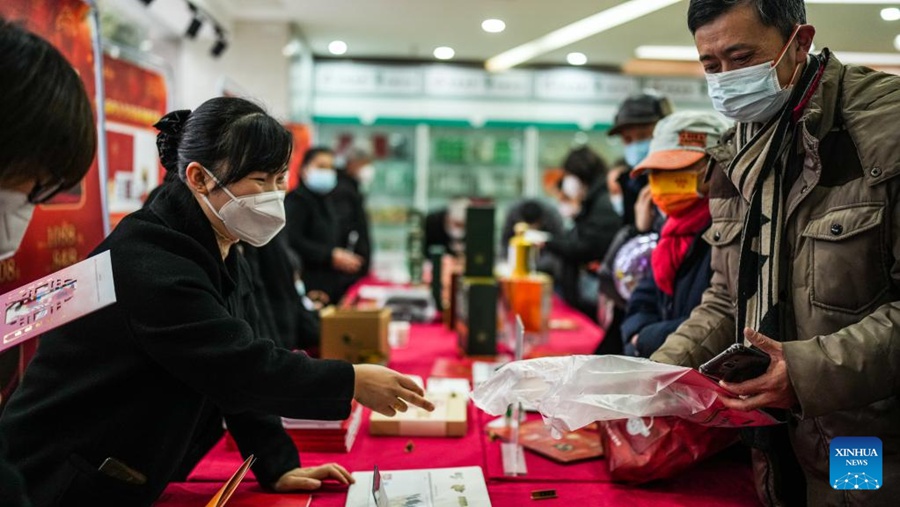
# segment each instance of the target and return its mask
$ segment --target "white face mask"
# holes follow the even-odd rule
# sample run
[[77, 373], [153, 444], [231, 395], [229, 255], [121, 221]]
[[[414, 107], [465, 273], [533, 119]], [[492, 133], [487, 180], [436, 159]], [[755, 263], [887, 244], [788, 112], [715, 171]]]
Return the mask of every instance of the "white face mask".
[[582, 182], [576, 177], [570, 174], [565, 176], [562, 182], [561, 191], [567, 197], [571, 199], [580, 199], [583, 186]]
[[27, 194], [10, 190], [0, 189], [0, 260], [4, 260], [13, 256], [19, 248], [35, 209], [35, 205], [28, 202]]
[[358, 176], [359, 181], [363, 187], [367, 187], [371, 185], [375, 178], [375, 168], [372, 164], [368, 164], [359, 169]]
[[610, 201], [613, 209], [617, 215], [621, 217], [624, 216], [625, 209], [624, 202], [624, 197], [621, 193], [617, 195], [610, 195]]
[[733, 121], [743, 123], [765, 122], [769, 120], [785, 106], [789, 99], [792, 91], [792, 85], [782, 89], [777, 73], [777, 68], [794, 39], [800, 27], [798, 26], [792, 34], [777, 60], [737, 70], [706, 75], [709, 95], [716, 110]]
[[558, 205], [558, 210], [563, 217], [567, 219], [571, 219], [578, 215], [580, 208], [576, 204], [569, 202], [563, 202]]
[[449, 237], [454, 240], [459, 241], [464, 239], [466, 232], [464, 228], [456, 226], [450, 226], [447, 231]]
[[[223, 222], [227, 230], [235, 237], [253, 246], [258, 247], [264, 246], [281, 231], [286, 223], [284, 205], [285, 191], [266, 192], [237, 197], [232, 194], [227, 188], [221, 187], [231, 200], [216, 212], [206, 195], [201, 196], [213, 214]], [[218, 183], [216, 177], [206, 169], [204, 170]]]

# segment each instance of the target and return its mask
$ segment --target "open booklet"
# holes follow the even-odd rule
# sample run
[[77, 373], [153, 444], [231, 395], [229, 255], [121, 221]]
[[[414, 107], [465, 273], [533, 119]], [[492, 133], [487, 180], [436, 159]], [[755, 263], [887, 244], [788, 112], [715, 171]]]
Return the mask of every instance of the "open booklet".
[[457, 507], [465, 505], [469, 506], [490, 507], [491, 505], [483, 473], [480, 467], [392, 471], [357, 472], [352, 475], [357, 481], [349, 488], [346, 507]]

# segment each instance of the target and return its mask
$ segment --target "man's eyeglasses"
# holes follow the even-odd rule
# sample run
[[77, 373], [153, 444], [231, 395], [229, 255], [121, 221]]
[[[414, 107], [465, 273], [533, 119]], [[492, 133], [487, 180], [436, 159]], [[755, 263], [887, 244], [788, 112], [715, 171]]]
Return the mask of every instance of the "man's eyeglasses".
[[28, 201], [32, 204], [43, 204], [47, 202], [69, 186], [65, 180], [55, 180], [49, 183], [44, 183], [38, 182], [28, 195]]

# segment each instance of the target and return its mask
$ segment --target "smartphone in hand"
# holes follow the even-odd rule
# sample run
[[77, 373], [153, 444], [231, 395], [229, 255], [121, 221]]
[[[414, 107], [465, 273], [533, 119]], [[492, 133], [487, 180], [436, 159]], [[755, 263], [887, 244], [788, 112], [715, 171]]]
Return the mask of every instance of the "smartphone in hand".
[[718, 381], [723, 380], [730, 383], [740, 383], [760, 376], [767, 371], [771, 360], [768, 354], [754, 347], [747, 347], [742, 344], [736, 343], [709, 361], [700, 366], [699, 372]]

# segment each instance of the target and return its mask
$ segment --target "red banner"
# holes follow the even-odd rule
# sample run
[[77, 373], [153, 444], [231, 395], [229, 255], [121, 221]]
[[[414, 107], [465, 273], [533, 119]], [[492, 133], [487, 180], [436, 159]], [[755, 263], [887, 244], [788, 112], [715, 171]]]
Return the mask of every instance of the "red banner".
[[311, 138], [309, 127], [305, 125], [293, 123], [289, 123], [284, 126], [291, 132], [293, 139], [293, 152], [289, 163], [288, 180], [288, 189], [293, 191], [299, 184], [299, 166], [305, 153], [310, 148]]
[[[20, 249], [15, 256], [0, 263], [0, 293], [4, 293], [31, 281], [80, 261], [104, 238], [98, 166], [96, 160], [82, 183], [70, 191], [62, 193], [51, 202], [37, 207]], [[62, 52], [81, 76], [88, 94], [94, 100], [96, 96], [93, 44], [88, 5], [79, 0], [3, 0], [0, 4], [0, 16], [22, 23], [27, 29], [45, 38]], [[16, 371], [22, 368], [32, 351], [24, 351], [21, 355], [13, 349], [0, 356], [0, 384], [4, 400], [16, 383]], [[32, 343], [24, 345], [33, 349], [36, 345]]]
[[152, 127], [167, 111], [167, 89], [165, 79], [161, 74], [125, 60], [104, 56], [105, 105], [109, 174], [107, 185], [111, 223], [114, 227], [124, 216], [140, 208], [151, 190], [162, 181], [164, 170], [159, 163], [156, 145], [156, 130]]

